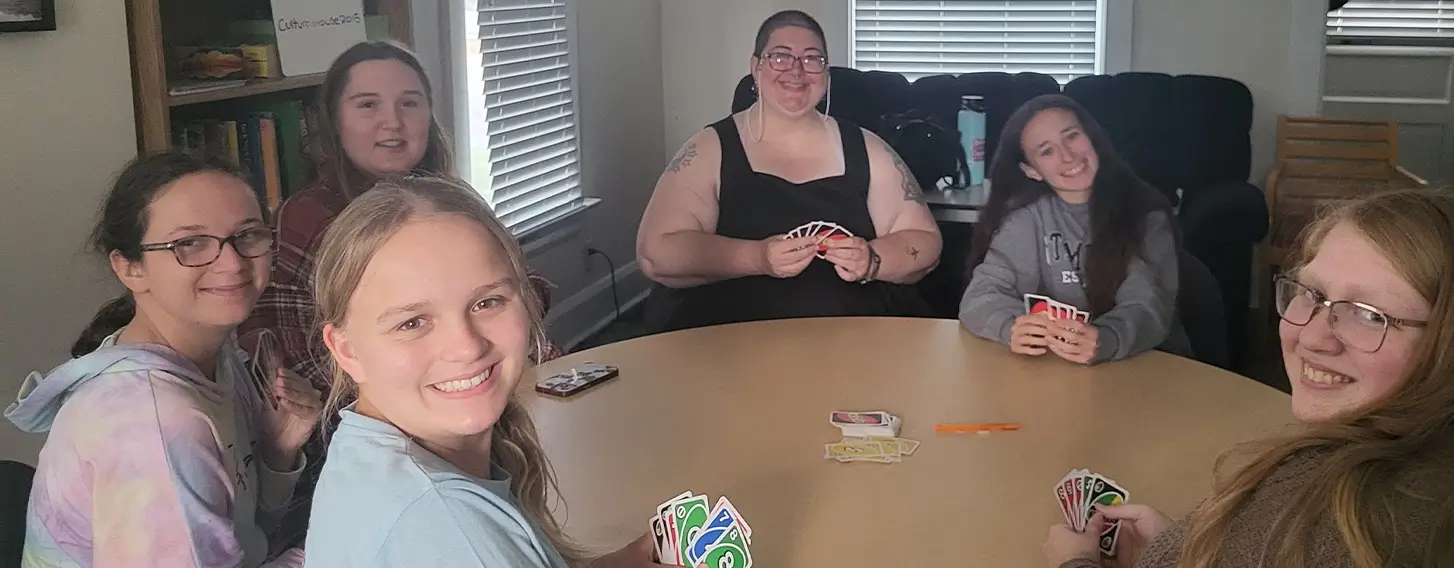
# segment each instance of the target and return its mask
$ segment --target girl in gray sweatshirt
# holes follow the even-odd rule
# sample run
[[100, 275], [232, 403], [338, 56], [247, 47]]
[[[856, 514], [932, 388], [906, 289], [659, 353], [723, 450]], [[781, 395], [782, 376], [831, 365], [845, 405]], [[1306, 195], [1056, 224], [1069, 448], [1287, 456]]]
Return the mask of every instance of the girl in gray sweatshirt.
[[[1115, 153], [1105, 132], [1079, 104], [1063, 95], [1045, 95], [1027, 102], [1006, 123], [990, 173], [992, 191], [976, 227], [967, 268], [971, 280], [961, 301], [959, 316], [964, 327], [977, 336], [1007, 344], [1016, 353], [1037, 356], [1052, 353], [1073, 362], [1089, 364], [1126, 358], [1156, 348], [1191, 357], [1189, 341], [1177, 318], [1179, 235], [1169, 201], [1157, 190], [1143, 181]], [[1039, 294], [1090, 313], [1088, 322], [1052, 318], [1046, 313], [1026, 314], [1025, 294]]]

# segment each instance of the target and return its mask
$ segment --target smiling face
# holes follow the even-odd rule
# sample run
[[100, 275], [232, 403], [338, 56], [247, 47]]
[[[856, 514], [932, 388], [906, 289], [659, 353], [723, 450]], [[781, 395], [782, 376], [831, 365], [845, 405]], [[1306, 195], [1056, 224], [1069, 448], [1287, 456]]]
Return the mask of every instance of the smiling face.
[[801, 60], [787, 60], [790, 65], [784, 72], [774, 69], [768, 58], [786, 59], [786, 56], [827, 58], [823, 42], [810, 29], [794, 26], [786, 26], [771, 32], [763, 52], [751, 59], [751, 69], [762, 101], [784, 115], [798, 116], [812, 111], [826, 94], [828, 72], [826, 68], [817, 73], [809, 73]]
[[[1421, 333], [1420, 329], [1400, 327], [1390, 324], [1381, 347], [1371, 353], [1351, 347], [1333, 333], [1325, 307], [1321, 307], [1307, 325], [1297, 326], [1281, 320], [1279, 330], [1286, 371], [1291, 382], [1293, 414], [1302, 422], [1323, 422], [1366, 406], [1394, 390], [1403, 378]], [[1350, 300], [1375, 307], [1392, 317], [1425, 321], [1432, 307], [1393, 267], [1389, 260], [1353, 225], [1344, 221], [1329, 231], [1311, 261], [1296, 273], [1296, 280], [1318, 295], [1331, 301]]]
[[360, 169], [376, 176], [406, 172], [418, 166], [426, 152], [432, 118], [430, 102], [420, 77], [411, 67], [395, 59], [375, 59], [360, 62], [352, 67], [338, 103], [338, 119], [340, 144], [346, 157]]
[[359, 385], [359, 412], [393, 424], [410, 435], [443, 446], [454, 446], [457, 440], [489, 433], [503, 411], [526, 366], [530, 339], [530, 315], [504, 248], [478, 223], [456, 214], [430, 214], [411, 219], [388, 238], [370, 261], [348, 304], [347, 316], [341, 327], [326, 326], [324, 337], [342, 369]]
[[[113, 270], [137, 299], [138, 304], [158, 310], [149, 316], [154, 319], [169, 319], [183, 326], [222, 329], [235, 327], [245, 320], [268, 281], [271, 255], [264, 254], [255, 258], [245, 258], [231, 245], [223, 247], [215, 261], [200, 267], [183, 266], [171, 250], [144, 251], [139, 261], [127, 261], [119, 252], [113, 252], [110, 257]], [[188, 237], [207, 236], [226, 237], [265, 226], [257, 198], [245, 182], [231, 175], [204, 171], [184, 176], [161, 190], [146, 209], [146, 228], [140, 241], [144, 245], [171, 243], [195, 245], [204, 241]]]
[[1021, 135], [1021, 146], [1027, 161], [1020, 166], [1026, 176], [1036, 181], [1046, 182], [1067, 201], [1080, 202], [1087, 200], [1099, 167], [1098, 155], [1083, 126], [1073, 111], [1060, 108], [1051, 108], [1039, 112], [1028, 122]]

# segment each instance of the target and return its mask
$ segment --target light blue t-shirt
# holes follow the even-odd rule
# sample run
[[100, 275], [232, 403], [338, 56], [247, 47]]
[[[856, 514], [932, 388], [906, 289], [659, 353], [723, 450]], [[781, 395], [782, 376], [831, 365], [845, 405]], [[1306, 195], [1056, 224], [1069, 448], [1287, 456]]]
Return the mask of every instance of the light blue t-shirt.
[[315, 492], [305, 550], [305, 568], [354, 568], [412, 566], [435, 568], [565, 568], [565, 561], [543, 534], [526, 519], [510, 492], [510, 476], [496, 466], [489, 480], [473, 477], [412, 441], [396, 427], [345, 409], [329, 444], [327, 455]]

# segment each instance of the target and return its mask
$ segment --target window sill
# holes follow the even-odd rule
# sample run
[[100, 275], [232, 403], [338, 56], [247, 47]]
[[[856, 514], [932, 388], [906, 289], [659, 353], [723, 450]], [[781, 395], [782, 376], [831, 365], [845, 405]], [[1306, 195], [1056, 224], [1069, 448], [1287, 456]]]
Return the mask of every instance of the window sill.
[[602, 198], [592, 197], [585, 197], [573, 207], [535, 226], [515, 234], [516, 238], [527, 257], [562, 241], [579, 231], [580, 216], [586, 211], [596, 207], [602, 202]]

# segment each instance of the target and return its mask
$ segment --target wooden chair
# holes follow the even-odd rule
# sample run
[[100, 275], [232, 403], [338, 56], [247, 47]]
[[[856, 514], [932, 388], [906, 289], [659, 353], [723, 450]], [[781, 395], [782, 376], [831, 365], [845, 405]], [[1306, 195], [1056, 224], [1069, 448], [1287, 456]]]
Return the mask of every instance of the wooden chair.
[[[1397, 125], [1394, 121], [1382, 122], [1339, 120], [1316, 117], [1281, 116], [1278, 123], [1276, 165], [1267, 180], [1265, 196], [1270, 217], [1270, 228], [1261, 248], [1262, 266], [1261, 285], [1270, 291], [1276, 269], [1286, 266], [1294, 252], [1299, 236], [1324, 206], [1386, 190], [1424, 186], [1427, 182], [1398, 165]], [[1272, 293], [1263, 293], [1265, 321], [1276, 321]]]

